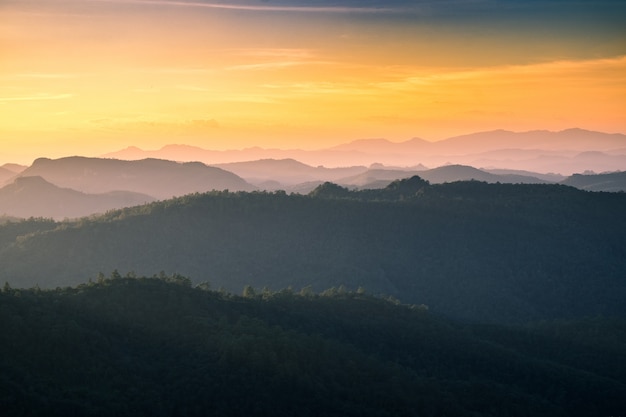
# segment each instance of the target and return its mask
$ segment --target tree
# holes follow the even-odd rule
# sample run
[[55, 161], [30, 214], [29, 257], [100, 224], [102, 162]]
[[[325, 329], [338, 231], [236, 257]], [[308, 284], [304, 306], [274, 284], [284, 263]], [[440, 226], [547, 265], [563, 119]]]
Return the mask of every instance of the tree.
[[246, 285], [244, 288], [243, 293], [243, 297], [246, 298], [254, 298], [256, 295], [256, 293], [254, 289], [251, 285]]

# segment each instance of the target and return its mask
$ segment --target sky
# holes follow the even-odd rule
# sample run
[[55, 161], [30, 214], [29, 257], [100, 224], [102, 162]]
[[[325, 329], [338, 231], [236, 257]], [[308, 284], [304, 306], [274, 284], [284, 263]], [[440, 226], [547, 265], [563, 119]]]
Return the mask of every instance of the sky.
[[94, 156], [133, 145], [145, 149], [157, 149], [167, 144], [188, 144], [210, 149], [239, 149], [248, 147], [318, 149], [362, 138], [385, 138], [398, 142], [417, 137], [432, 141], [471, 132], [501, 129], [524, 131], [539, 129], [558, 130], [576, 127], [613, 133], [626, 132], [626, 1], [417, 0], [216, 0], [0, 0], [0, 162], [30, 163], [35, 157]]

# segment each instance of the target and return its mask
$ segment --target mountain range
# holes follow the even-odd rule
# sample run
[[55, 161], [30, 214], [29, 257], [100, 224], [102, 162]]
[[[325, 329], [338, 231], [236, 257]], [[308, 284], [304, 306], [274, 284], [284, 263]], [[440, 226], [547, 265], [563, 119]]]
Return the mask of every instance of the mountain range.
[[594, 191], [617, 192], [626, 192], [626, 172], [620, 172], [592, 175], [574, 174], [560, 183], [575, 187], [583, 190]]
[[165, 199], [190, 193], [217, 190], [250, 191], [256, 189], [234, 174], [215, 167], [210, 167], [198, 162], [180, 163], [166, 160], [148, 159], [137, 161], [127, 161], [111, 159], [80, 157], [79, 156], [56, 159], [40, 158], [34, 161], [32, 165], [21, 172], [20, 177], [39, 176], [59, 187], [68, 188], [87, 193], [102, 193], [122, 190], [146, 194], [158, 199]]
[[69, 157], [55, 160], [40, 158], [30, 167], [17, 167], [17, 172], [6, 169], [8, 178], [0, 191], [0, 214], [21, 217], [39, 216], [59, 219], [86, 216], [115, 209], [191, 193], [219, 190], [243, 191], [262, 190], [270, 191], [283, 190], [290, 193], [306, 194], [327, 181], [352, 189], [369, 189], [384, 188], [394, 181], [417, 175], [433, 184], [471, 180], [492, 183], [511, 183], [528, 184], [559, 183], [591, 191], [626, 191], [626, 181], [622, 172], [602, 174], [576, 174], [570, 177], [513, 170], [489, 170], [460, 165], [448, 165], [430, 169], [420, 166], [410, 168], [390, 167], [378, 164], [340, 168], [313, 167], [292, 159], [278, 160], [270, 159], [224, 164], [213, 167], [198, 163], [182, 163], [152, 159], [129, 161], [97, 158]]
[[14, 177], [28, 167], [16, 164], [8, 163], [0, 166], [0, 184], [1, 184]]
[[579, 129], [569, 129], [557, 132], [543, 131], [515, 132], [500, 130], [463, 135], [434, 142], [416, 138], [403, 142], [394, 142], [384, 139], [364, 139], [324, 149], [315, 150], [250, 148], [241, 150], [219, 151], [184, 145], [168, 145], [158, 150], [148, 151], [133, 147], [107, 154], [103, 157], [133, 160], [148, 158], [158, 158], [182, 161], [200, 161], [211, 165], [263, 159], [294, 159], [311, 166], [340, 167], [364, 165], [369, 166], [375, 163], [394, 166], [413, 167], [420, 165], [435, 167], [448, 164], [459, 164], [491, 169], [511, 169], [547, 173], [552, 172], [565, 176], [586, 171], [601, 172], [623, 170], [626, 165], [626, 135], [590, 131]]
[[97, 213], [102, 213], [112, 209], [139, 205], [155, 201], [153, 197], [143, 194], [126, 191], [112, 191], [101, 194], [88, 194], [70, 189], [57, 187], [38, 176], [34, 177], [25, 176], [16, 178], [14, 182], [0, 189], [0, 214], [25, 218], [32, 217], [47, 217], [57, 219], [85, 217]]

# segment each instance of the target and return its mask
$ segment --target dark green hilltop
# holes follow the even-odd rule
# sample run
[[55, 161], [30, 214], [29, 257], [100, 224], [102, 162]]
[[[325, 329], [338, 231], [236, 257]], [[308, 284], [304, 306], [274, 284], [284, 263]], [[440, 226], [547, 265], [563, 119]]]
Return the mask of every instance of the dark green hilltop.
[[562, 185], [490, 184], [474, 181], [432, 185], [418, 177], [394, 182], [384, 189], [352, 191], [327, 182], [305, 196], [278, 192], [213, 192], [193, 195], [110, 212], [71, 223], [34, 219], [0, 225], [0, 281], [15, 287], [53, 288], [77, 285], [114, 270], [149, 276], [160, 271], [183, 274], [196, 283], [208, 281], [214, 286], [238, 294], [244, 286], [272, 289], [312, 287], [315, 292], [342, 285], [352, 290], [362, 287], [372, 294], [391, 295], [406, 303], [427, 304], [434, 313], [479, 322], [518, 323], [531, 320], [626, 315], [626, 194], [586, 192]]
[[123, 277], [118, 272], [72, 289], [22, 290], [5, 287], [0, 294], [0, 402], [3, 416], [57, 416], [79, 415], [102, 416], [296, 416], [587, 416], [617, 415], [626, 405], [626, 350], [626, 322], [597, 318], [574, 321], [544, 322], [521, 326], [458, 324], [433, 315], [423, 306], [408, 306], [337, 287], [316, 295], [310, 290], [254, 291], [248, 287], [243, 297], [210, 290], [205, 283], [194, 288], [189, 279], [181, 276]]

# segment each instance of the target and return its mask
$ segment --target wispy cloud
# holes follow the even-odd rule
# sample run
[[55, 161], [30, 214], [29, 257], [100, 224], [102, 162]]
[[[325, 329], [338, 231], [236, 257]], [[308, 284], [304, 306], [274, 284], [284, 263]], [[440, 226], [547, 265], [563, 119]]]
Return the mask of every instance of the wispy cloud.
[[189, 7], [219, 9], [264, 12], [294, 12], [317, 13], [368, 13], [391, 12], [398, 10], [394, 8], [382, 7], [337, 6], [300, 6], [278, 5], [262, 5], [240, 4], [233, 4], [213, 3], [194, 1], [142, 0], [89, 0], [95, 2], [122, 3], [129, 3], [149, 5], [155, 5], [179, 7]]
[[[395, 80], [380, 82], [376, 84], [379, 88], [405, 91], [411, 87], [439, 85], [448, 83], [472, 81], [476, 80], [493, 84], [498, 80], [503, 82], [514, 83], [521, 77], [531, 78], [546, 77], [557, 77], [561, 79], [569, 77], [597, 77], [604, 71], [611, 71], [616, 75], [626, 67], [626, 56], [618, 56], [620, 57], [585, 60], [558, 60], [522, 65], [505, 65], [501, 66], [472, 68], [459, 70], [449, 69], [440, 69], [436, 71], [425, 69], [405, 69], [404, 76], [399, 69]], [[626, 76], [622, 76], [618, 78], [626, 81]]]
[[275, 62], [257, 63], [236, 65], [225, 68], [226, 70], [235, 71], [245, 71], [264, 70], [268, 70], [286, 68], [301, 65], [321, 64], [325, 64], [328, 62], [318, 61], [317, 62], [311, 61], [277, 61]]
[[13, 76], [17, 78], [32, 79], [70, 79], [79, 77], [85, 74], [71, 73], [18, 73]]
[[70, 98], [74, 96], [74, 94], [52, 94], [43, 93], [39, 94], [26, 96], [8, 97], [0, 97], [0, 102], [6, 102], [27, 101], [53, 100], [59, 100], [66, 99]]
[[279, 58], [300, 59], [309, 59], [314, 58], [317, 54], [313, 50], [301, 48], [241, 48], [237, 49], [228, 49], [224, 51], [230, 55], [235, 56], [274, 58], [281, 57]]
[[183, 91], [200, 92], [209, 92], [212, 90], [206, 87], [193, 85], [184, 85], [178, 84], [180, 85], [176, 85], [176, 88]]

